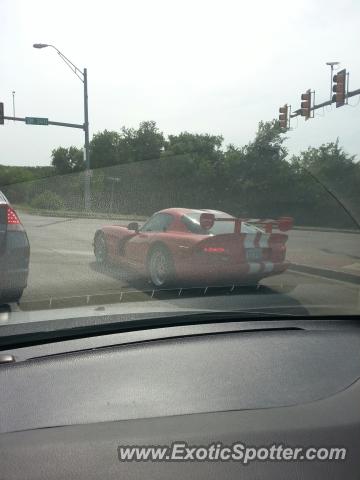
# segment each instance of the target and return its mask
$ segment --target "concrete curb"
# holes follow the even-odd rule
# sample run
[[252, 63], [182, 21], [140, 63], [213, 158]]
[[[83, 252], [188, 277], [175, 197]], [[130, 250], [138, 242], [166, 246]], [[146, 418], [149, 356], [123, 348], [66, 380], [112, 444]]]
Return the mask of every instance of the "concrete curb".
[[293, 230], [309, 231], [330, 232], [345, 233], [356, 234], [360, 234], [360, 230], [352, 229], [341, 229], [326, 227], [313, 227], [299, 226], [295, 226], [294, 225]]
[[319, 276], [330, 279], [342, 281], [355, 284], [360, 285], [360, 275], [356, 275], [354, 274], [326, 268], [315, 267], [307, 265], [300, 264], [296, 264], [292, 263], [288, 270], [297, 272], [302, 273], [306, 273]]

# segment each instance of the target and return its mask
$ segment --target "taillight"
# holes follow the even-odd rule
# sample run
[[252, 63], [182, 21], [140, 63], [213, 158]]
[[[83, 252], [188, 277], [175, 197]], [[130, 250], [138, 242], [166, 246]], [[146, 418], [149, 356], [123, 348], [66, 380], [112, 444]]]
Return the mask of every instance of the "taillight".
[[222, 247], [204, 247], [204, 252], [211, 253], [224, 253], [225, 251], [226, 250]]
[[7, 224], [10, 225], [20, 225], [21, 223], [15, 211], [10, 207], [8, 207], [7, 210]]
[[24, 229], [17, 214], [16, 213], [9, 205], [7, 208], [7, 230], [10, 231], [10, 230], [17, 231], [24, 231]]

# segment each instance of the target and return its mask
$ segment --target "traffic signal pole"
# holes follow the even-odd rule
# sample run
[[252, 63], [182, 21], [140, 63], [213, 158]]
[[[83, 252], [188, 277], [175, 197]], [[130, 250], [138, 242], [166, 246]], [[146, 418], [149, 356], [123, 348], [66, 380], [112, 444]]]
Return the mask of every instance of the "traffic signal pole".
[[301, 95], [301, 108], [291, 111], [291, 106], [289, 106], [289, 116], [288, 114], [287, 104], [279, 109], [279, 123], [280, 127], [288, 129], [290, 128], [290, 119], [299, 116], [303, 116], [307, 120], [314, 117], [315, 110], [329, 106], [335, 103], [337, 108], [341, 107], [349, 103], [347, 99], [360, 94], [360, 88], [349, 92], [349, 73], [346, 69], [338, 70], [333, 77], [334, 65], [339, 65], [339, 62], [326, 62], [331, 68], [330, 91], [330, 99], [321, 103], [315, 104], [315, 91], [308, 90]]
[[88, 111], [87, 79], [87, 72], [85, 68], [84, 73], [84, 124], [77, 124], [65, 122], [52, 121], [47, 118], [27, 117], [4, 116], [4, 104], [0, 101], [0, 125], [4, 125], [4, 120], [9, 120], [23, 122], [30, 125], [37, 125], [46, 126], [50, 125], [63, 127], [80, 129], [84, 131], [85, 135], [84, 155], [85, 159], [84, 196], [85, 211], [89, 211], [91, 207], [91, 203], [90, 164], [90, 149], [89, 134]]
[[[326, 101], [319, 104], [314, 104], [310, 109], [311, 112], [324, 107], [326, 106], [330, 106], [331, 104], [336, 103], [336, 99], [333, 99]], [[349, 98], [358, 95], [360, 95], [360, 89], [356, 89], [356, 90], [348, 92], [345, 94], [345, 98]], [[301, 107], [300, 109], [294, 111], [290, 116], [290, 118], [293, 118], [301, 115], [301, 109], [302, 111]]]
[[[76, 124], [63, 122], [52, 121], [48, 120], [47, 124], [49, 125], [66, 127], [71, 128], [75, 128], [84, 130], [84, 125], [80, 124]], [[26, 118], [22, 117], [6, 116], [1, 117], [5, 120], [11, 120], [15, 121], [26, 122]]]

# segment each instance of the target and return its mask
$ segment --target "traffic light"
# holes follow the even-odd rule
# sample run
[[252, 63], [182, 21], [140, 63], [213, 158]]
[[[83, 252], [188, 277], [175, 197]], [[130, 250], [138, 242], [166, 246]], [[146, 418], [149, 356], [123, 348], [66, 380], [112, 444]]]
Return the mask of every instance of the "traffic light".
[[3, 125], [4, 123], [4, 105], [1, 101], [0, 103], [0, 124]]
[[310, 118], [311, 114], [311, 91], [309, 88], [306, 92], [301, 95], [301, 116], [304, 116], [306, 121]]
[[280, 127], [286, 129], [288, 128], [288, 106], [286, 103], [284, 106], [279, 108], [279, 119]]
[[342, 106], [345, 104], [346, 86], [346, 69], [344, 69], [340, 71], [333, 77], [333, 89], [334, 94], [332, 98], [332, 102], [336, 102], [336, 106], [337, 108]]

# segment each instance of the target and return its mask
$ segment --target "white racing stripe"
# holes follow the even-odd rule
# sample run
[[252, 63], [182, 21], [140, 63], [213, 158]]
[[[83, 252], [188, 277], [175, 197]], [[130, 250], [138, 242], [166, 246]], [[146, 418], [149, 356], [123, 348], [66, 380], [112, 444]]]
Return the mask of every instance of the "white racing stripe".
[[263, 234], [261, 234], [259, 242], [259, 247], [262, 248], [268, 248], [269, 246], [269, 235]]
[[261, 268], [261, 264], [260, 263], [256, 263], [252, 262], [250, 263], [249, 264], [249, 274], [254, 274], [259, 273]]
[[272, 271], [273, 271], [274, 267], [274, 263], [272, 262], [264, 262], [264, 273], [268, 273]]
[[250, 248], [254, 248], [255, 246], [255, 242], [256, 234], [246, 234], [244, 240], [244, 247], [245, 249]]

